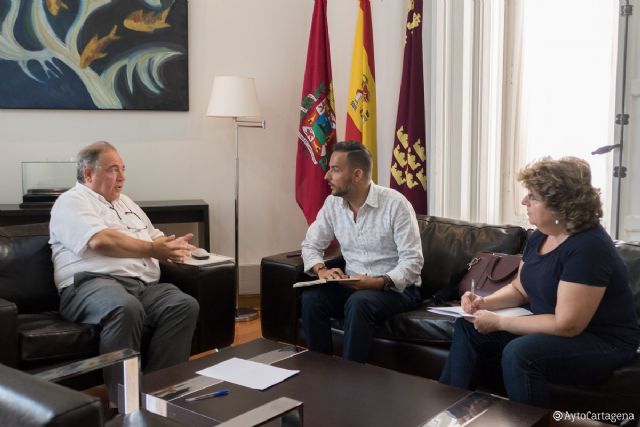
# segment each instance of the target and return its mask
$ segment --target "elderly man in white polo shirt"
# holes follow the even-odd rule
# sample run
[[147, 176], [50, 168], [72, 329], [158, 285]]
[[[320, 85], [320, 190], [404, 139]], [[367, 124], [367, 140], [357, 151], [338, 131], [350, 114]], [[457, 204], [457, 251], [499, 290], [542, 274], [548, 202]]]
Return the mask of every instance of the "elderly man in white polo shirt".
[[[129, 198], [121, 193], [125, 179], [125, 166], [116, 149], [108, 142], [97, 142], [84, 148], [77, 154], [77, 184], [58, 198], [51, 211], [50, 234], [55, 281], [60, 293], [60, 312], [64, 318], [74, 322], [100, 325], [100, 352], [105, 353], [125, 348], [140, 350], [143, 335], [150, 338], [144, 371], [148, 372], [179, 363], [187, 360], [199, 310], [197, 301], [170, 283], [158, 283], [160, 276], [159, 260], [182, 261], [195, 248], [188, 243], [192, 236], [166, 236], [152, 225], [145, 213]], [[109, 372], [105, 372], [111, 401], [116, 401], [116, 389]]]

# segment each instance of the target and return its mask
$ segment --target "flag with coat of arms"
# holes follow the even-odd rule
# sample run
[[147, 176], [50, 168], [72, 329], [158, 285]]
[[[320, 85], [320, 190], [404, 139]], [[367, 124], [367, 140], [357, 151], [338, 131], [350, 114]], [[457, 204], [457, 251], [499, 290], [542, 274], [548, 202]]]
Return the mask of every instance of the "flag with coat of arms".
[[312, 224], [330, 191], [328, 184], [324, 180], [333, 146], [336, 142], [336, 125], [328, 31], [326, 17], [326, 0], [315, 0], [314, 8], [310, 32], [302, 95], [298, 136], [296, 170], [296, 200], [303, 212], [308, 224]]
[[422, 20], [423, 0], [410, 0], [406, 24], [403, 68], [394, 141], [391, 164], [390, 186], [405, 195], [412, 204], [417, 214], [427, 214], [426, 140], [425, 125], [424, 90], [422, 48]]

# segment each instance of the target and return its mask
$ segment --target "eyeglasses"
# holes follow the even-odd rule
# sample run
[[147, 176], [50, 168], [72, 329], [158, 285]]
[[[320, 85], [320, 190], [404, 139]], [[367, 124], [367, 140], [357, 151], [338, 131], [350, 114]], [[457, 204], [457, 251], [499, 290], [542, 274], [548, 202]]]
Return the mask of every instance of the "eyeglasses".
[[[109, 208], [113, 210], [116, 214], [121, 222], [130, 230], [136, 232], [140, 232], [144, 230], [148, 229], [148, 227], [144, 222], [140, 216], [131, 210], [127, 204], [120, 198], [120, 202], [128, 209], [124, 212], [125, 218], [131, 218], [131, 220], [126, 220], [120, 215], [118, 211], [114, 206], [110, 204]], [[132, 217], [135, 216], [139, 222], [139, 224], [143, 224], [145, 227], [133, 227], [127, 222], [132, 220], [137, 221]]]

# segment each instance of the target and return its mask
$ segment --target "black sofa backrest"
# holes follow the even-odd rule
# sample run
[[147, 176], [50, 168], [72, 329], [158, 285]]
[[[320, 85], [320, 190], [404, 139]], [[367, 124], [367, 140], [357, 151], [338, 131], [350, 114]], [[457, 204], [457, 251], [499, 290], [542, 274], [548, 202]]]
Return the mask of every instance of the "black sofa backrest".
[[506, 225], [500, 226], [462, 221], [432, 216], [417, 215], [425, 263], [421, 273], [422, 283], [422, 296], [426, 299], [441, 291], [449, 285], [452, 279], [458, 278], [474, 255], [480, 251], [485, 251], [512, 254], [521, 253], [527, 238], [527, 230], [521, 227]]
[[53, 264], [51, 258], [51, 250], [48, 243], [49, 237], [49, 230], [48, 223], [19, 226], [0, 227], [0, 298], [13, 302], [17, 305], [20, 313], [36, 313], [59, 310], [59, 296], [54, 282]]
[[616, 241], [615, 243], [616, 247], [628, 269], [629, 281], [635, 308], [639, 323], [640, 323], [640, 242], [630, 242]]
[[[529, 231], [521, 227], [506, 225], [502, 226], [468, 222], [432, 216], [417, 215], [425, 263], [421, 273], [422, 281], [422, 295], [424, 299], [430, 298], [444, 289], [453, 281], [457, 282], [460, 278], [460, 274], [466, 269], [467, 264], [478, 251], [485, 251], [512, 254], [521, 253], [525, 246]], [[632, 242], [616, 241], [615, 244], [628, 270], [630, 286], [637, 315], [640, 323], [640, 242]]]

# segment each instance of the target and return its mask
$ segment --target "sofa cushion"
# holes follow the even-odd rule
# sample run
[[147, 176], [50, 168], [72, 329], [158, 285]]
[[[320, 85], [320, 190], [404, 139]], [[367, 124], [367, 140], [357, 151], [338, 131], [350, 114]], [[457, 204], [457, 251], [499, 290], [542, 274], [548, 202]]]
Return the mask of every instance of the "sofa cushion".
[[451, 343], [453, 335], [453, 326], [456, 320], [454, 317], [441, 315], [427, 311], [427, 307], [435, 305], [431, 300], [427, 300], [418, 309], [396, 315], [388, 319], [381, 327], [376, 330], [375, 336], [380, 338], [389, 339], [394, 339], [418, 344], [433, 345], [442, 345], [448, 347]]
[[428, 298], [450, 285], [454, 279], [454, 288], [466, 266], [476, 253], [481, 251], [514, 254], [522, 252], [527, 236], [526, 230], [518, 226], [503, 225], [499, 226], [461, 221], [431, 216], [418, 215], [422, 246], [425, 263], [421, 273], [422, 283], [421, 293], [424, 299]]
[[96, 327], [92, 325], [76, 323], [66, 321], [56, 312], [46, 312], [48, 313], [20, 315], [18, 319], [18, 334], [20, 345], [20, 359], [24, 369], [42, 364], [91, 356], [98, 354], [99, 335]]
[[16, 304], [20, 313], [36, 313], [51, 310], [57, 310], [59, 305], [59, 297], [54, 282], [50, 247], [48, 243], [49, 237], [48, 223], [20, 226], [0, 227], [0, 297]]

